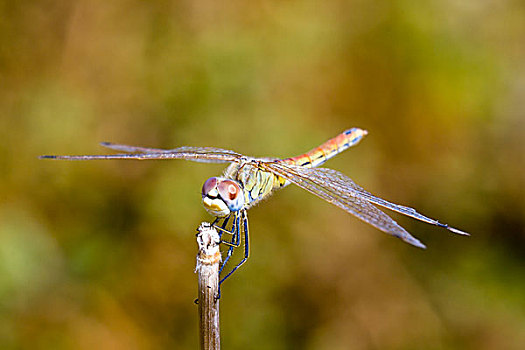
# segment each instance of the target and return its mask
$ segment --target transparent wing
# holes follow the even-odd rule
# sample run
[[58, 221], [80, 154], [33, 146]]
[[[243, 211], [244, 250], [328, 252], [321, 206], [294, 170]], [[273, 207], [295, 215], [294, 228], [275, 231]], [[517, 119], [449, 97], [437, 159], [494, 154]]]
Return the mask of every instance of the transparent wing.
[[166, 149], [151, 148], [136, 146], [127, 145], [110, 143], [111, 142], [101, 142], [100, 145], [114, 150], [135, 153], [133, 152], [148, 153], [165, 153], [171, 151]]
[[150, 160], [155, 159], [183, 159], [197, 162], [216, 163], [226, 163], [235, 161], [243, 156], [233, 151], [210, 147], [181, 147], [167, 150], [107, 143], [102, 143], [103, 146], [121, 151], [130, 152], [141, 152], [139, 153], [133, 153], [106, 155], [44, 155], [39, 158], [52, 159], [77, 160], [97, 160], [120, 159]]
[[[311, 174], [305, 176], [301, 173], [305, 168], [274, 163], [266, 163], [261, 166], [274, 173], [305, 189], [323, 199], [335, 205], [352, 214], [358, 218], [382, 231], [400, 238], [408, 243], [421, 248], [426, 248], [420, 241], [415, 238], [386, 214], [384, 213], [364, 199], [359, 197], [335, 190], [330, 184], [323, 183], [320, 179], [310, 176]], [[308, 168], [311, 169], [322, 169], [320, 168]]]
[[371, 204], [378, 205], [411, 217], [427, 223], [443, 227], [455, 233], [468, 235], [465, 232], [458, 230], [418, 213], [415, 209], [391, 203], [387, 201], [372, 195], [356, 184], [349, 178], [345, 175], [335, 170], [324, 168], [308, 168], [276, 163], [266, 163], [265, 166], [271, 171], [285, 178], [295, 184], [342, 208], [368, 223], [383, 231], [399, 237], [407, 242], [417, 246], [424, 247], [421, 243], [400, 226], [392, 219]]
[[119, 144], [116, 144], [108, 142], [101, 142], [100, 144], [101, 146], [120, 151], [128, 152], [151, 153], [165, 153], [187, 151], [215, 153], [219, 153], [230, 154], [238, 156], [243, 156], [236, 152], [229, 150], [219, 148], [211, 147], [196, 147], [186, 146], [180, 147], [173, 149], [167, 149], [151, 148]]

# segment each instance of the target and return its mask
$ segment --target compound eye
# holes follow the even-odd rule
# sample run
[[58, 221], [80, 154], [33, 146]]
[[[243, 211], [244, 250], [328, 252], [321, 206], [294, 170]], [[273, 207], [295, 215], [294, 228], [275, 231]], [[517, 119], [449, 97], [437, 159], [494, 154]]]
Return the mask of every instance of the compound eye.
[[202, 191], [202, 195], [205, 196], [211, 191], [216, 188], [217, 184], [217, 178], [215, 177], [211, 177], [203, 184]]
[[219, 193], [222, 198], [226, 200], [234, 200], [239, 197], [240, 192], [241, 194], [241, 189], [239, 185], [234, 181], [230, 180], [224, 180], [219, 183], [218, 188]]

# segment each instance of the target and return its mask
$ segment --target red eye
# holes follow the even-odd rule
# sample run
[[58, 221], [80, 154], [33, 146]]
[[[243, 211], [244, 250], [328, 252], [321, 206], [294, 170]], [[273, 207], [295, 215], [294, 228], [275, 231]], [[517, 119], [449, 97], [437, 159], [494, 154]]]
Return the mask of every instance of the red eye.
[[222, 198], [232, 200], [236, 199], [241, 191], [240, 186], [235, 182], [231, 180], [224, 180], [219, 183], [218, 188], [219, 194], [220, 194]]
[[204, 196], [206, 195], [217, 186], [217, 178], [215, 177], [211, 177], [205, 182], [202, 188], [202, 195]]

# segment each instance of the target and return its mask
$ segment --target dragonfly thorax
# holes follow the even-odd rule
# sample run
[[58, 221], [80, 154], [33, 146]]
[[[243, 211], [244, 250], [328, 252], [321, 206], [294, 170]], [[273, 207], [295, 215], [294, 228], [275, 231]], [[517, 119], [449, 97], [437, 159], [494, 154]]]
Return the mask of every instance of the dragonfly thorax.
[[231, 212], [239, 211], [244, 205], [245, 201], [243, 191], [239, 183], [233, 180], [220, 177], [210, 177], [204, 184], [202, 188], [202, 199], [205, 209], [212, 215], [216, 217], [224, 217], [230, 215]]
[[236, 162], [232, 163], [224, 172], [224, 177], [235, 180], [236, 182], [240, 184], [244, 194], [244, 208], [249, 209], [271, 195], [274, 190], [285, 186], [289, 183], [283, 178], [263, 169], [260, 165], [261, 162], [274, 162], [275, 158], [262, 158], [256, 159], [252, 158], [244, 161]]

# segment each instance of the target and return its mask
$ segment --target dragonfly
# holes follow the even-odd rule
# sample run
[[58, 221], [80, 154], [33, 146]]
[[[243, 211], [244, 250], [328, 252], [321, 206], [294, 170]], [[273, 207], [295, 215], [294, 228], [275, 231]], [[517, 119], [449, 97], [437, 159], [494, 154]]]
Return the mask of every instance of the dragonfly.
[[[222, 176], [212, 177], [204, 182], [201, 192], [203, 206], [215, 219], [212, 225], [220, 232], [221, 243], [228, 247], [220, 269], [221, 276], [235, 249], [243, 245], [244, 255], [237, 265], [221, 278], [219, 286], [248, 260], [250, 252], [249, 243], [249, 232], [247, 210], [267, 198], [276, 190], [294, 184], [339, 207], [370, 225], [386, 233], [394, 236], [414, 246], [425, 249], [425, 245], [408, 232], [389, 216], [377, 207], [382, 207], [432, 225], [441, 227], [456, 234], [469, 236], [469, 234], [426, 216], [409, 207], [393, 203], [376, 196], [365, 190], [344, 174], [333, 169], [318, 167], [329, 159], [351, 147], [356, 145], [368, 134], [366, 130], [354, 127], [345, 131], [306, 153], [291, 158], [261, 158], [251, 157], [229, 150], [212, 147], [195, 147], [187, 146], [171, 149], [162, 149], [133, 146], [103, 142], [102, 146], [124, 153], [104, 155], [44, 155], [39, 158], [73, 160], [113, 160], [118, 159], [137, 160], [182, 159], [196, 162], [213, 163], [229, 163]], [[228, 239], [223, 239], [223, 234], [229, 234]]]

